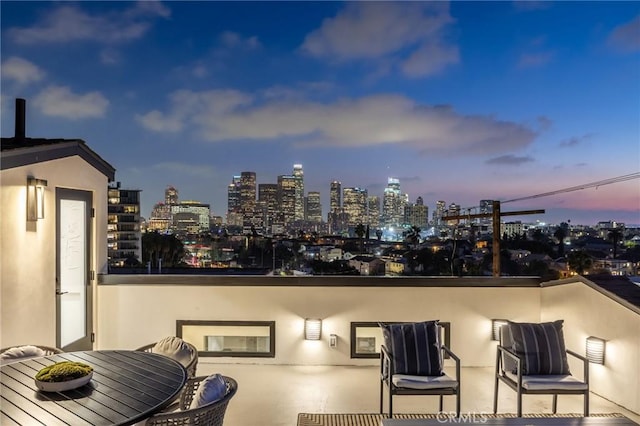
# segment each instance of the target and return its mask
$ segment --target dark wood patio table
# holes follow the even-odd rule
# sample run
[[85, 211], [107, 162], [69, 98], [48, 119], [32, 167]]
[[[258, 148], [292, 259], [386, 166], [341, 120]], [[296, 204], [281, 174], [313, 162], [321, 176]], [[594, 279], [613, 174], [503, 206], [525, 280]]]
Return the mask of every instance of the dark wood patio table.
[[[170, 358], [150, 352], [108, 350], [96, 351], [71, 352], [17, 362], [0, 367], [0, 425], [95, 425], [130, 425], [146, 418], [159, 411], [176, 399], [187, 380], [187, 370], [178, 362]], [[91, 365], [94, 370], [90, 383], [76, 389], [62, 392], [42, 392], [35, 387], [34, 377], [39, 370], [48, 365], [65, 360], [82, 362]]]

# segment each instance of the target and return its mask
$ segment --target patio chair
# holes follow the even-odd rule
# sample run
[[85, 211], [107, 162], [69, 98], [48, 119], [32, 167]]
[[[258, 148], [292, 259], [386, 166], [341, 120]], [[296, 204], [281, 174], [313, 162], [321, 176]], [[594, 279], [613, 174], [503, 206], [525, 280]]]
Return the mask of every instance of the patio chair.
[[194, 404], [194, 400], [202, 400], [203, 393], [201, 384], [214, 377], [214, 376], [201, 376], [188, 379], [181, 393], [179, 403], [179, 410], [171, 412], [166, 412], [154, 415], [148, 419], [145, 424], [147, 426], [194, 425], [222, 426], [226, 410], [229, 402], [236, 392], [238, 386], [236, 381], [232, 378], [225, 376], [215, 375], [216, 380], [223, 380], [226, 388], [221, 398], [200, 405]]
[[[383, 414], [383, 392], [386, 384], [389, 396], [388, 416], [393, 417], [393, 397], [397, 395], [439, 395], [439, 411], [443, 412], [443, 395], [456, 395], [456, 416], [460, 417], [460, 359], [447, 347], [440, 342], [440, 326], [438, 321], [425, 321], [427, 322], [386, 324], [380, 323], [384, 338], [384, 343], [381, 347], [380, 388], [380, 413]], [[443, 370], [443, 358], [445, 353], [455, 361], [455, 378], [446, 375]]]
[[[499, 382], [503, 382], [517, 393], [517, 416], [522, 418], [522, 394], [546, 394], [553, 395], [552, 411], [555, 415], [557, 411], [557, 397], [561, 394], [573, 394], [584, 395], [584, 417], [589, 416], [589, 364], [586, 358], [570, 350], [565, 349], [564, 338], [562, 329], [563, 319], [552, 322], [540, 323], [521, 323], [509, 322], [500, 328], [500, 343], [497, 347], [493, 413], [497, 414]], [[567, 353], [583, 362], [583, 380], [574, 377], [569, 370]]]
[[27, 359], [31, 358], [42, 357], [61, 353], [65, 352], [59, 348], [40, 345], [17, 345], [0, 349], [0, 364], [3, 365]]
[[180, 338], [173, 336], [169, 336], [155, 343], [148, 344], [138, 348], [135, 350], [162, 354], [176, 360], [185, 366], [189, 377], [195, 377], [196, 373], [198, 358], [198, 351], [196, 347]]

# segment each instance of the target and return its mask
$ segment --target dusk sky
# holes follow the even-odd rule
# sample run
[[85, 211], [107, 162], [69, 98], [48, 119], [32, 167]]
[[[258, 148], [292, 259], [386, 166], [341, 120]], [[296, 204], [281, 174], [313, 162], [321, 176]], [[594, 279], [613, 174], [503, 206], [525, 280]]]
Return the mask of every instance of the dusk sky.
[[[27, 99], [27, 137], [82, 139], [114, 168], [123, 188], [142, 189], [142, 213], [146, 218], [169, 184], [178, 188], [180, 199], [210, 203], [213, 214], [225, 216], [228, 183], [243, 171], [256, 171], [258, 183], [276, 183], [278, 175], [291, 174], [294, 163], [303, 164], [306, 191], [320, 191], [326, 219], [330, 181], [339, 179], [344, 187], [361, 187], [380, 197], [389, 177], [396, 177], [412, 203], [420, 195], [432, 212], [438, 199], [472, 208], [482, 199], [511, 200], [640, 172], [640, 2], [524, 2], [213, 2], [100, 1], [64, 2], [1, 1], [1, 136], [14, 136], [14, 98]], [[640, 179], [503, 205], [502, 211], [546, 209], [546, 214], [508, 218], [513, 220], [594, 224], [605, 219], [640, 225]]]

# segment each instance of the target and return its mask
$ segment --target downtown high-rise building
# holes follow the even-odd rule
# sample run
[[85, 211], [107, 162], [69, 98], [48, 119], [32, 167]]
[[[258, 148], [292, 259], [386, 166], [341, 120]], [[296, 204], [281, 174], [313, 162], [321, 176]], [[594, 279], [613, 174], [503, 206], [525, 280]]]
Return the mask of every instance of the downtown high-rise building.
[[388, 182], [387, 186], [384, 190], [382, 208], [382, 224], [385, 226], [397, 226], [403, 221], [404, 211], [404, 206], [406, 203], [406, 195], [403, 195], [400, 190], [400, 183], [398, 178], [388, 178]]
[[355, 226], [359, 224], [366, 224], [367, 220], [367, 191], [368, 190], [356, 187], [343, 188], [343, 205], [342, 209], [347, 216], [347, 226]]
[[482, 214], [486, 214], [489, 216], [481, 218], [480, 218], [478, 222], [485, 225], [490, 224], [492, 223], [492, 219], [491, 215], [493, 212], [493, 201], [495, 200], [480, 200], [479, 209], [479, 213]]
[[367, 224], [374, 229], [378, 228], [380, 225], [380, 198], [377, 196], [369, 196], [367, 200], [367, 211], [368, 219]]
[[169, 206], [178, 204], [179, 202], [178, 191], [175, 187], [171, 186], [167, 186], [165, 190], [165, 204]]
[[108, 188], [108, 210], [107, 229], [108, 261], [110, 266], [124, 266], [131, 262], [142, 262], [141, 230], [140, 225], [141, 220], [140, 215], [140, 196], [141, 190], [133, 189], [122, 189], [119, 182], [115, 183], [111, 183]]
[[422, 231], [428, 227], [428, 207], [424, 203], [422, 197], [418, 197], [415, 203], [409, 203], [405, 206], [404, 211], [404, 223], [413, 226], [420, 228]]
[[294, 221], [303, 221], [305, 216], [304, 193], [304, 174], [303, 169], [301, 164], [294, 164], [293, 169], [293, 176], [295, 180], [295, 198], [294, 217]]
[[254, 219], [256, 207], [257, 193], [256, 188], [256, 173], [251, 171], [241, 172], [240, 179], [240, 202], [242, 215], [243, 227], [249, 229], [254, 223]]
[[440, 200], [436, 202], [436, 206], [434, 211], [433, 214], [433, 226], [437, 226], [445, 224], [442, 218], [446, 213], [446, 202], [442, 200]]
[[295, 222], [296, 185], [297, 183], [297, 177], [290, 175], [280, 175], [277, 182], [278, 194], [279, 218], [281, 218], [281, 223], [284, 227], [291, 225]]
[[310, 191], [307, 195], [306, 199], [305, 220], [312, 223], [318, 223], [322, 222], [322, 209], [320, 196], [320, 192]]
[[278, 185], [276, 184], [265, 183], [265, 184], [258, 184], [258, 195], [257, 208], [261, 213], [263, 225], [265, 229], [270, 229], [275, 221], [278, 210]]
[[231, 226], [242, 226], [242, 213], [240, 195], [240, 182], [241, 178], [240, 175], [235, 175], [232, 180], [227, 189], [227, 224]]
[[342, 196], [341, 182], [333, 180], [330, 185], [330, 208], [329, 213], [339, 213], [342, 206], [341, 198]]

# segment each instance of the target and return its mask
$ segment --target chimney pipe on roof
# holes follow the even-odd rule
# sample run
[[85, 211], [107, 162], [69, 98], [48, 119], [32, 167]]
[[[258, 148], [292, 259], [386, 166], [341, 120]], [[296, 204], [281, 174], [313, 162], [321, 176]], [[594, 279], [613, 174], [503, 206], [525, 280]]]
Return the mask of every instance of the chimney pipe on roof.
[[15, 127], [15, 139], [22, 140], [26, 138], [26, 100], [21, 98], [16, 98]]

